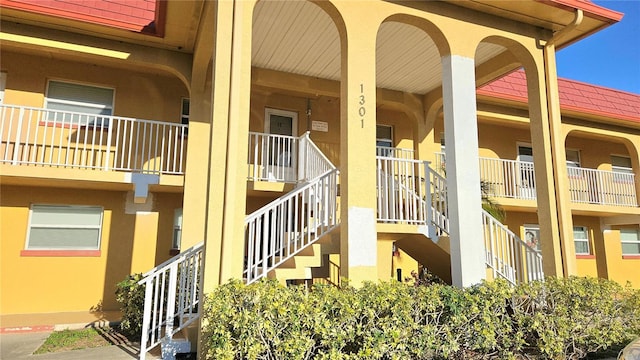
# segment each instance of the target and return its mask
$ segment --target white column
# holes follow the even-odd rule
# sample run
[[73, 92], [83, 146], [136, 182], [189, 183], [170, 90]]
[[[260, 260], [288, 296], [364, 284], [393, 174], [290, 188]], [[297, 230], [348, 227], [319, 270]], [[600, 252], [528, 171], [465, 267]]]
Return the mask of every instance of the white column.
[[486, 277], [485, 251], [481, 213], [481, 200], [478, 146], [478, 140], [474, 59], [455, 55], [443, 56], [443, 98], [446, 152], [446, 172], [448, 191], [448, 215], [450, 222], [450, 241], [452, 282], [455, 286], [464, 287], [476, 284]]

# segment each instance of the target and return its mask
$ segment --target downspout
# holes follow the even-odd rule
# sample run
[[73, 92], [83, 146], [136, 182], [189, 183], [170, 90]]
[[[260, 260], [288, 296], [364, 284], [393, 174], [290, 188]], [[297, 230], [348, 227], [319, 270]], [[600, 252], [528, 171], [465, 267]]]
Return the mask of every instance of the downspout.
[[[574, 20], [563, 28], [552, 35], [551, 39], [548, 40], [545, 45], [545, 51], [549, 45], [554, 45], [557, 41], [557, 40], [569, 32], [573, 30], [582, 23], [584, 15], [582, 9], [576, 9], [574, 16]], [[546, 68], [546, 61], [545, 66]]]
[[[556, 198], [555, 204], [558, 217], [558, 228], [561, 242], [560, 247], [560, 253], [562, 264], [562, 270], [565, 278], [576, 271], [575, 259], [569, 259], [567, 252], [566, 247], [571, 246], [572, 238], [566, 229], [572, 222], [570, 204], [570, 199], [562, 199], [568, 196], [564, 188], [567, 181], [560, 178], [558, 171], [559, 167], [564, 165], [560, 164], [564, 159], [558, 156], [558, 148], [564, 147], [564, 139], [561, 128], [561, 115], [559, 99], [557, 71], [555, 53], [555, 46], [556, 42], [567, 34], [575, 29], [582, 23], [584, 15], [582, 9], [576, 9], [574, 19], [571, 23], [553, 34], [543, 47], [544, 71], [547, 102], [547, 107], [551, 139], [552, 163], [555, 196]], [[564, 219], [567, 211], [569, 211], [568, 220]], [[559, 187], [559, 182], [563, 185]]]

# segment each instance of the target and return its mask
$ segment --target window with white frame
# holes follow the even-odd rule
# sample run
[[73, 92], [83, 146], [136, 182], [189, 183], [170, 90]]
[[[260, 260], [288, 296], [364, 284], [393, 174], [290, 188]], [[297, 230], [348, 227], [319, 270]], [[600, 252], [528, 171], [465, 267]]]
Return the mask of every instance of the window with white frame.
[[392, 150], [383, 148], [393, 148], [393, 130], [392, 126], [384, 125], [376, 125], [376, 146], [377, 148], [376, 155], [381, 156], [392, 156]]
[[92, 206], [50, 205], [32, 205], [31, 207], [26, 249], [31, 250], [99, 250], [100, 246], [103, 212], [102, 207]]
[[50, 110], [47, 119], [49, 123], [64, 125], [89, 126], [108, 126], [108, 118], [104, 117], [112, 115], [113, 109], [114, 89], [110, 88], [71, 83], [51, 80], [48, 84], [46, 100], [46, 108]]
[[640, 229], [636, 228], [620, 228], [620, 234], [622, 249], [622, 255], [640, 255]]
[[573, 226], [573, 234], [575, 247], [575, 251], [577, 255], [589, 255], [591, 254], [588, 228], [583, 226]]
[[524, 240], [526, 243], [528, 245], [538, 252], [541, 250], [540, 243], [540, 230], [539, 225], [535, 224], [524, 224]]
[[172, 245], [172, 249], [180, 249], [181, 244], [182, 230], [183, 208], [175, 209], [174, 216], [173, 238]]
[[614, 181], [619, 182], [633, 182], [633, 170], [631, 161], [630, 157], [614, 155], [611, 155], [611, 159], [612, 169], [614, 173]]
[[566, 163], [567, 167], [577, 168], [581, 168], [580, 154], [579, 150], [571, 149], [566, 149]]
[[187, 125], [189, 124], [190, 102], [190, 98], [182, 98], [181, 107], [181, 123]]

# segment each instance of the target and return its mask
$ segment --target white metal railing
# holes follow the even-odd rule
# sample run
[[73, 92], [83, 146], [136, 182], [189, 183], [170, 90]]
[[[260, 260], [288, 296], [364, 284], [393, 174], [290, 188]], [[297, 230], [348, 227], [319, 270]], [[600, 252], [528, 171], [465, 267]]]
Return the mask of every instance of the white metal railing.
[[175, 334], [199, 318], [201, 313], [200, 292], [202, 286], [203, 266], [203, 253], [204, 243], [203, 241], [144, 274], [138, 284], [145, 285], [145, 296], [140, 353], [140, 359], [144, 360], [147, 352], [163, 341], [170, 341]]
[[300, 147], [298, 159], [298, 167], [299, 171], [298, 178], [299, 181], [309, 181], [328, 172], [328, 171], [336, 169], [336, 168], [331, 162], [310, 138], [310, 132], [307, 132], [299, 138], [299, 143]]
[[267, 275], [272, 270], [289, 259], [336, 227], [339, 223], [337, 198], [338, 194], [338, 177], [339, 173], [337, 169], [331, 169], [321, 176], [266, 205], [262, 208], [248, 216], [245, 221], [245, 237], [246, 261], [244, 275], [247, 283], [251, 283]]
[[446, 180], [438, 171], [427, 166], [427, 173], [429, 181], [430, 191], [427, 192], [428, 198], [426, 202], [431, 203], [431, 216], [430, 214], [431, 223], [435, 228], [436, 236], [444, 235], [449, 233], [448, 205], [448, 196]]
[[121, 171], [166, 174], [184, 174], [185, 166], [187, 125], [176, 123], [163, 122], [113, 116], [109, 116], [8, 105], [0, 105], [0, 162], [16, 165], [35, 165], [102, 170], [107, 171]]
[[252, 165], [249, 169], [248, 179], [256, 181], [262, 181], [297, 182], [298, 176], [298, 162], [297, 162], [299, 143], [299, 138], [291, 136], [269, 134], [263, 133], [249, 132], [249, 141], [248, 164]]
[[436, 152], [435, 155], [435, 160], [433, 168], [435, 171], [444, 176], [446, 172], [445, 170], [446, 162], [445, 153], [441, 152]]
[[335, 167], [317, 147], [311, 140], [308, 132], [299, 137], [249, 132], [249, 154], [248, 158], [249, 170], [248, 179], [256, 181], [273, 181], [295, 183], [301, 181], [308, 181], [327, 172]]
[[376, 156], [392, 158], [405, 159], [413, 160], [415, 158], [414, 149], [408, 149], [392, 147], [382, 146], [376, 146]]
[[605, 205], [638, 207], [635, 179], [635, 174], [573, 167], [568, 167], [569, 187], [572, 201], [578, 203], [589, 203]]
[[514, 233], [483, 209], [482, 212], [486, 254], [486, 264], [492, 269], [494, 277], [502, 277], [514, 285], [525, 282], [544, 279], [541, 254], [522, 240]]
[[426, 203], [427, 190], [425, 181], [427, 165], [424, 161], [389, 157], [377, 156], [377, 221], [384, 222], [415, 224], [426, 224], [428, 219]]
[[429, 226], [429, 236], [439, 236], [449, 233], [449, 221], [447, 217], [447, 190], [445, 178], [436, 171], [429, 167], [429, 162], [416, 160], [377, 156], [377, 221], [385, 223], [392, 223], [424, 225]]
[[496, 197], [512, 198], [517, 199], [536, 199], [535, 178], [534, 162], [507, 160], [481, 157], [479, 160], [481, 180], [487, 185], [488, 195]]

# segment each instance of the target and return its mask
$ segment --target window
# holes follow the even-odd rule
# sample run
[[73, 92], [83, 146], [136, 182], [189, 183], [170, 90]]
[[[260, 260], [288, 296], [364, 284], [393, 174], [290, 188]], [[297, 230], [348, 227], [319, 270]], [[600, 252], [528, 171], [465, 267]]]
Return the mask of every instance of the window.
[[539, 252], [540, 250], [540, 232], [539, 225], [535, 224], [524, 224], [524, 240], [528, 245], [534, 249]]
[[578, 150], [566, 149], [566, 163], [567, 167], [577, 168], [581, 167], [580, 156], [580, 154]]
[[611, 159], [612, 169], [614, 173], [613, 178], [615, 182], [620, 183], [633, 183], [633, 172], [632, 165], [630, 157], [622, 156], [611, 155]]
[[582, 226], [573, 226], [573, 233], [575, 248], [576, 255], [591, 255], [590, 249], [588, 229]]
[[[55, 81], [49, 81], [46, 100], [46, 108], [54, 111], [49, 112], [47, 121], [63, 125], [90, 126], [108, 126], [108, 118], [101, 117], [97, 115], [108, 116], [112, 114], [113, 106], [114, 89]], [[80, 113], [82, 114], [71, 114], [67, 112]]]
[[376, 155], [379, 156], [392, 156], [392, 149], [382, 149], [385, 148], [393, 148], [393, 127], [386, 125], [376, 125], [376, 148], [377, 146]]
[[640, 229], [634, 228], [620, 228], [620, 233], [622, 249], [622, 255], [640, 255]]
[[190, 98], [182, 98], [181, 107], [181, 123], [187, 125], [189, 124], [190, 102]]
[[5, 72], [0, 72], [0, 104], [1, 106], [4, 102], [4, 96], [6, 84], [7, 73]]
[[101, 207], [85, 206], [45, 205], [32, 205], [31, 209], [26, 248], [30, 250], [98, 250], [100, 246], [101, 231], [103, 210]]
[[181, 208], [175, 210], [174, 215], [173, 239], [172, 245], [172, 249], [180, 249], [181, 243], [182, 229], [183, 209]]

